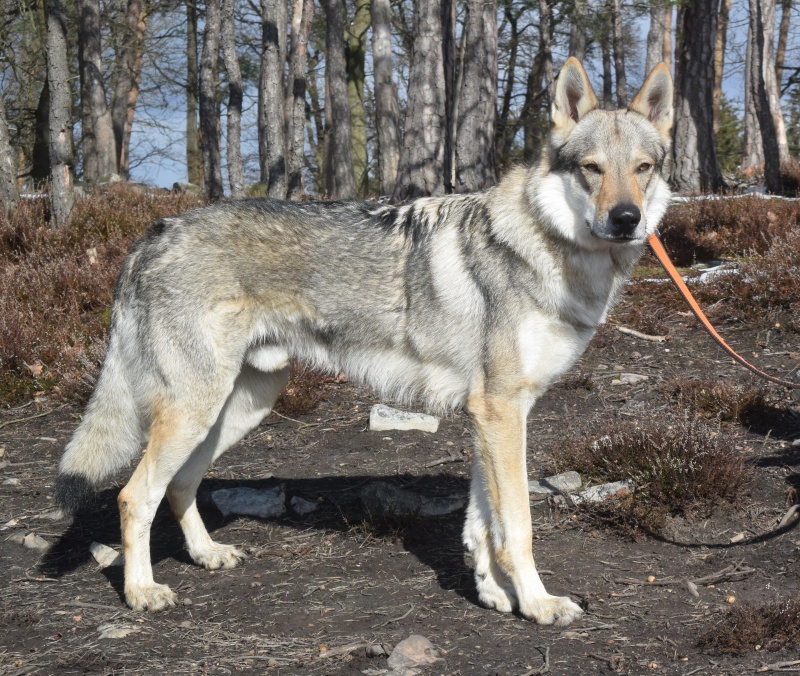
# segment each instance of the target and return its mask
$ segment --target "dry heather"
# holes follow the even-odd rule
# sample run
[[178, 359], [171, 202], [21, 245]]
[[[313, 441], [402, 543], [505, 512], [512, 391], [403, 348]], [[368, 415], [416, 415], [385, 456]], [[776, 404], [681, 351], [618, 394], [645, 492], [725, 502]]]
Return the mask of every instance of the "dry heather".
[[199, 204], [195, 197], [161, 192], [143, 192], [116, 185], [78, 199], [68, 228], [52, 229], [47, 226], [48, 206], [45, 200], [23, 200], [7, 214], [0, 213], [0, 389], [0, 403], [8, 405], [27, 399], [41, 391], [81, 399], [89, 393], [104, 353], [113, 289], [120, 264], [131, 243], [157, 218], [177, 214]]
[[727, 422], [737, 422], [746, 426], [772, 410], [767, 401], [765, 390], [756, 386], [708, 378], [676, 378], [664, 384], [664, 389], [670, 398], [691, 409], [701, 416], [718, 419]]

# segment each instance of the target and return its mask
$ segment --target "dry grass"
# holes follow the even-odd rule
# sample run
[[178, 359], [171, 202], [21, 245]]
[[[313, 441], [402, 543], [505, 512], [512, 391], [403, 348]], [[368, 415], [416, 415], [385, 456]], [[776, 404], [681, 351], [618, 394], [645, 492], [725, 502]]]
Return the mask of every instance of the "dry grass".
[[699, 644], [724, 654], [742, 655], [754, 650], [766, 650], [771, 651], [800, 648], [800, 597], [794, 599], [757, 606], [750, 604], [744, 604], [729, 611], [720, 623], [701, 637]]
[[688, 412], [671, 420], [643, 421], [628, 424], [616, 421], [596, 433], [585, 433], [566, 439], [554, 456], [558, 471], [575, 470], [594, 481], [605, 482], [628, 480], [633, 482], [635, 490], [626, 496], [590, 507], [596, 518], [629, 534], [660, 531], [668, 515], [709, 513], [718, 502], [736, 498], [748, 481], [749, 473], [741, 455], [737, 453], [718, 425], [711, 425]]
[[664, 387], [669, 397], [690, 408], [698, 414], [708, 418], [715, 418], [727, 422], [737, 422], [746, 426], [772, 409], [767, 402], [765, 390], [761, 387], [707, 378], [700, 379], [679, 377], [665, 383]]
[[41, 391], [52, 394], [82, 400], [90, 391], [104, 353], [113, 289], [119, 266], [130, 245], [148, 225], [159, 217], [177, 214], [199, 204], [192, 195], [175, 195], [163, 192], [140, 192], [121, 186], [113, 186], [77, 200], [70, 227], [57, 230], [48, 228], [46, 200], [23, 200], [7, 214], [0, 213], [0, 391], [0, 403], [7, 405], [17, 403]]

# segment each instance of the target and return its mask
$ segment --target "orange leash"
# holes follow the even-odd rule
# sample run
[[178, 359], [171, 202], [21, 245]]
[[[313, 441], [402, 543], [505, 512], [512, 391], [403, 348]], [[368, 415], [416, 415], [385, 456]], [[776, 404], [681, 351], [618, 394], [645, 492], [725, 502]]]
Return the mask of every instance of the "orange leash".
[[688, 304], [692, 311], [715, 341], [738, 362], [746, 368], [763, 378], [782, 386], [789, 388], [799, 388], [800, 384], [771, 375], [761, 370], [749, 362], [730, 347], [714, 328], [696, 301], [679, 273], [670, 260], [656, 232], [648, 236], [648, 242], [656, 256]]

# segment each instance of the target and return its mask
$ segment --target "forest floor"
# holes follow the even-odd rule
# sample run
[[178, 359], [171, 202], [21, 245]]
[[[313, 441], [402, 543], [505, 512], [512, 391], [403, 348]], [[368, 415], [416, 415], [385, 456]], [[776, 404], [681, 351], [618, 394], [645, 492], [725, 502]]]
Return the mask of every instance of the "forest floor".
[[[746, 488], [736, 500], [700, 514], [672, 514], [658, 533], [627, 532], [576, 508], [558, 509], [548, 500], [533, 502], [535, 555], [548, 592], [571, 595], [587, 609], [583, 620], [569, 627], [540, 627], [518, 616], [487, 610], [478, 605], [470, 563], [461, 545], [462, 510], [443, 517], [413, 518], [389, 526], [374, 523], [361, 507], [356, 493], [366, 484], [380, 480], [428, 496], [466, 496], [471, 458], [471, 433], [464, 413], [445, 417], [437, 433], [368, 431], [368, 415], [375, 396], [346, 382], [324, 383], [323, 399], [313, 411], [290, 419], [273, 414], [211, 469], [200, 489], [201, 513], [215, 539], [242, 547], [250, 555], [237, 569], [210, 572], [191, 564], [175, 522], [163, 504], [153, 527], [152, 554], [156, 581], [169, 584], [179, 595], [179, 606], [162, 613], [134, 613], [123, 602], [121, 567], [98, 569], [88, 550], [93, 540], [119, 549], [119, 518], [114, 499], [126, 476], [100, 494], [97, 505], [74, 522], [49, 520], [57, 459], [82, 414], [78, 407], [41, 397], [29, 406], [0, 412], [0, 674], [53, 673], [173, 673], [377, 674], [387, 669], [387, 658], [369, 645], [390, 647], [416, 633], [432, 641], [442, 660], [423, 671], [432, 674], [734, 674], [781, 670], [798, 658], [798, 648], [771, 651], [769, 644], [742, 647], [737, 655], [699, 641], [730, 617], [732, 610], [797, 599], [800, 592], [800, 527], [775, 528], [800, 492], [800, 402], [781, 389], [769, 387], [770, 411], [749, 424], [719, 423], [719, 433], [743, 455], [750, 472]], [[691, 317], [672, 311], [662, 319], [671, 339], [664, 343], [645, 342], [605, 324], [571, 374], [539, 400], [528, 422], [529, 474], [532, 479], [554, 473], [553, 457], [570, 434], [601, 427], [614, 417], [635, 422], [662, 419], [670, 405], [667, 385], [677, 379], [698, 378], [749, 382], [749, 376], [716, 348]], [[240, 486], [263, 487], [284, 484], [287, 503], [296, 495], [319, 504], [316, 510], [302, 517], [291, 511], [276, 519], [221, 515], [209, 498], [214, 489]], [[730, 341], [765, 367], [781, 374], [798, 361], [798, 334], [788, 330], [756, 331], [731, 324], [722, 329]], [[33, 532], [52, 544], [45, 554], [22, 546], [20, 536]], [[620, 371], [648, 376], [634, 385], [613, 384]]]

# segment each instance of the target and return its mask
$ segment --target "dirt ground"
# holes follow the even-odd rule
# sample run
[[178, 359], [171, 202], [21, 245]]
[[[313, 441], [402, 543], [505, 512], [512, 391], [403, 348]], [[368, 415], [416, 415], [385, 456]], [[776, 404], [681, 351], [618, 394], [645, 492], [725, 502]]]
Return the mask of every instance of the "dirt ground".
[[[152, 553], [156, 580], [170, 585], [179, 594], [180, 606], [158, 614], [134, 613], [123, 604], [121, 567], [98, 569], [88, 550], [93, 541], [119, 548], [119, 519], [114, 499], [126, 476], [102, 492], [95, 508], [72, 523], [48, 521], [58, 456], [81, 415], [78, 408], [43, 401], [0, 414], [0, 636], [0, 674], [48, 673], [337, 674], [381, 673], [387, 657], [368, 657], [367, 645], [393, 646], [413, 633], [428, 637], [443, 659], [424, 673], [434, 674], [573, 674], [594, 673], [739, 674], [798, 658], [797, 653], [754, 651], [742, 657], [723, 656], [698, 646], [698, 639], [734, 605], [788, 599], [800, 593], [800, 528], [774, 530], [800, 489], [800, 402], [780, 389], [769, 388], [779, 411], [748, 429], [733, 424], [728, 431], [754, 471], [745, 497], [735, 505], [720, 506], [709, 519], [673, 520], [664, 536], [627, 539], [541, 501], [534, 503], [534, 545], [538, 565], [550, 593], [571, 595], [588, 610], [582, 622], [567, 628], [545, 627], [479, 607], [460, 536], [464, 511], [383, 528], [365, 521], [356, 494], [361, 486], [378, 479], [427, 495], [466, 495], [470, 464], [470, 430], [464, 413], [444, 419], [438, 433], [368, 431], [367, 420], [374, 396], [345, 382], [326, 384], [326, 399], [311, 413], [293, 421], [273, 415], [213, 467], [200, 488], [201, 512], [216, 540], [244, 547], [250, 557], [235, 570], [208, 572], [190, 563], [177, 526], [163, 504], [153, 528]], [[552, 473], [552, 451], [577, 422], [597, 424], [615, 415], [642, 418], [661, 415], [666, 405], [662, 384], [677, 375], [743, 379], [748, 376], [717, 349], [691, 319], [674, 312], [668, 319], [669, 343], [646, 342], [604, 325], [573, 373], [590, 375], [594, 388], [555, 385], [536, 406], [528, 423], [529, 473], [532, 478]], [[213, 489], [237, 486], [269, 486], [284, 483], [288, 501], [296, 495], [319, 503], [317, 510], [300, 517], [290, 510], [278, 520], [221, 516], [208, 497]], [[783, 373], [799, 359], [796, 332], [751, 332], [723, 325], [729, 340], [776, 373]], [[54, 545], [45, 555], [23, 547], [13, 538], [33, 531]], [[631, 386], [610, 384], [618, 370], [647, 375], [649, 380]], [[685, 580], [706, 580], [692, 596]], [[109, 629], [118, 629], [119, 638], [106, 638]], [[724, 577], [736, 563], [739, 573]]]

